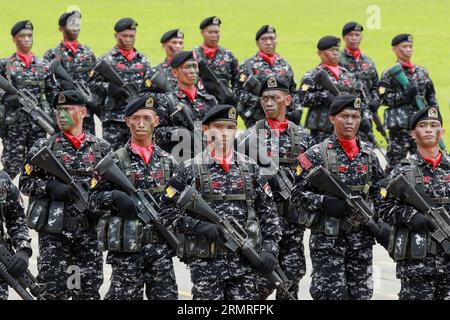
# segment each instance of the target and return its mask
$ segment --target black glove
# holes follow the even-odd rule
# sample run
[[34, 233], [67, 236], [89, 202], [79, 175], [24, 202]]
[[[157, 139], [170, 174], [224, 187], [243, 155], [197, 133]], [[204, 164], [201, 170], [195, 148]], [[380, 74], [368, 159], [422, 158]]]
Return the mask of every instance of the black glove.
[[373, 113], [377, 113], [378, 109], [380, 106], [381, 102], [378, 100], [373, 100], [368, 103], [369, 110]]
[[375, 236], [378, 243], [382, 245], [383, 247], [387, 249], [389, 244], [389, 238], [391, 230], [391, 226], [388, 224], [382, 221], [379, 224], [380, 229], [376, 236]]
[[20, 249], [13, 255], [11, 263], [9, 267], [9, 272], [12, 276], [16, 278], [19, 276], [28, 268], [30, 255], [29, 249]]
[[63, 90], [76, 90], [76, 86], [71, 82], [66, 80], [62, 80], [60, 83], [60, 87], [61, 86]]
[[325, 196], [323, 200], [322, 206], [324, 211], [327, 216], [338, 218], [342, 218], [345, 216], [346, 212], [347, 205], [346, 205], [345, 201], [338, 199], [333, 197]]
[[126, 91], [114, 83], [112, 82], [110, 82], [108, 88], [108, 93], [107, 91], [108, 96], [109, 96], [115, 99], [119, 99], [121, 98], [125, 99], [127, 98], [127, 94]]
[[261, 260], [257, 268], [258, 268], [261, 273], [265, 275], [267, 275], [274, 271], [275, 268], [278, 262], [276, 257], [274, 253], [269, 251], [264, 251], [261, 255]]
[[292, 111], [286, 111], [286, 117], [291, 121], [298, 125], [299, 125], [301, 120], [302, 114], [302, 110], [294, 110]]
[[221, 237], [222, 233], [221, 229], [215, 224], [203, 221], [200, 221], [195, 227], [195, 232], [199, 235], [203, 237], [207, 242], [212, 242], [217, 240]]
[[330, 92], [328, 92], [324, 99], [325, 99], [325, 103], [328, 107], [331, 106], [332, 103], [335, 98], [335, 95]]
[[405, 90], [403, 94], [406, 97], [410, 99], [413, 99], [419, 92], [418, 88], [414, 83], [410, 83], [406, 89]]
[[416, 213], [412, 218], [409, 224], [411, 230], [417, 232], [431, 232], [435, 231], [437, 227], [435, 223], [429, 218], [420, 213]]
[[20, 103], [17, 95], [13, 94], [7, 94], [9, 93], [5, 94], [3, 98], [3, 102], [9, 106], [11, 108], [20, 108], [21, 104]]
[[112, 190], [112, 198], [117, 209], [117, 211], [116, 216], [125, 218], [126, 219], [133, 219], [137, 217], [137, 210], [135, 205], [130, 197], [124, 192], [118, 190], [114, 190], [113, 192]]
[[66, 202], [74, 202], [75, 198], [73, 189], [68, 185], [64, 183], [57, 181], [49, 181], [46, 186], [46, 190], [49, 194], [52, 200]]

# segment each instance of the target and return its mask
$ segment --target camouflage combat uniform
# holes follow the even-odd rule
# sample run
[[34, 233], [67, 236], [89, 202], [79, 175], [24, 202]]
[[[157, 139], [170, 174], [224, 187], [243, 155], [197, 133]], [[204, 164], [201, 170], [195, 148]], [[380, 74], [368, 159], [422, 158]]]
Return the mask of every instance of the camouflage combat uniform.
[[[183, 133], [182, 129], [189, 130], [192, 138], [193, 136], [193, 130], [183, 116], [181, 111], [177, 112], [177, 105], [181, 104], [185, 106], [193, 121], [201, 121], [206, 113], [216, 105], [217, 101], [212, 95], [208, 94], [203, 90], [197, 88], [197, 94], [194, 102], [191, 102], [184, 92], [177, 86], [174, 92], [157, 96], [158, 107], [157, 108], [157, 113], [160, 118], [160, 122], [158, 126], [155, 130], [155, 143], [167, 152], [171, 153], [180, 140], [180, 136], [188, 135], [188, 131]], [[193, 151], [191, 151], [191, 154], [183, 155], [180, 159], [186, 160], [192, 158]], [[177, 162], [183, 162], [177, 160], [181, 155], [177, 153], [171, 155], [176, 158]], [[194, 150], [192, 142], [191, 150]]]
[[333, 126], [329, 120], [328, 116], [330, 104], [329, 105], [326, 99], [329, 92], [314, 81], [315, 76], [322, 70], [325, 70], [329, 75], [330, 80], [332, 81], [341, 92], [354, 93], [355, 80], [352, 74], [343, 67], [339, 66], [339, 79], [335, 79], [334, 75], [325, 67], [320, 65], [314, 69], [309, 71], [303, 76], [298, 93], [300, 102], [304, 107], [308, 107], [308, 113], [305, 122], [305, 128], [311, 129], [310, 130], [311, 135], [317, 143], [319, 143], [329, 136], [330, 136], [333, 130]]
[[[112, 144], [113, 151], [125, 145], [130, 137], [129, 129], [126, 125], [124, 119], [126, 102], [123, 98], [115, 99], [107, 95], [108, 91], [109, 82], [100, 75], [96, 75], [91, 80], [91, 88], [93, 92], [103, 98], [102, 120], [103, 138]], [[134, 83], [137, 89], [141, 87], [143, 82], [149, 75], [151, 71], [149, 62], [146, 56], [135, 49], [135, 55], [129, 62], [116, 46], [110, 52], [99, 57], [99, 61], [106, 59], [106, 60], [117, 72], [122, 79], [127, 83]]]
[[350, 161], [334, 134], [320, 144], [315, 145], [299, 156], [299, 164], [297, 168], [295, 186], [293, 192], [293, 201], [300, 212], [301, 218], [306, 227], [312, 228], [309, 244], [312, 263], [312, 281], [310, 289], [311, 296], [316, 300], [323, 299], [370, 299], [373, 291], [372, 284], [372, 247], [375, 243], [374, 238], [366, 233], [362, 227], [353, 227], [345, 220], [335, 218], [324, 215], [323, 206], [324, 195], [318, 193], [305, 183], [305, 178], [311, 169], [320, 165], [324, 165], [357, 194], [365, 196], [363, 191], [368, 189], [368, 196], [375, 201], [379, 193], [379, 183], [385, 177], [374, 152], [369, 148], [368, 144], [362, 141], [358, 141], [360, 152]]
[[152, 74], [153, 74], [157, 71], [163, 72], [163, 73], [165, 77], [169, 83], [172, 89], [176, 88], [178, 84], [178, 80], [172, 75], [172, 68], [169, 61], [167, 59], [161, 63], [156, 66], [157, 67], [152, 68]]
[[[235, 153], [228, 172], [226, 172], [206, 151], [179, 166], [169, 181], [168, 186], [177, 186], [176, 190], [181, 192], [186, 186], [194, 185], [204, 200], [209, 202], [212, 208], [221, 217], [234, 217], [237, 221], [249, 233], [250, 245], [256, 246], [260, 245], [263, 251], [267, 250], [277, 254], [281, 231], [279, 225], [279, 220], [274, 208], [270, 187], [260, 173], [259, 167], [254, 162], [240, 154]], [[212, 300], [225, 299], [248, 300], [257, 298], [256, 284], [257, 278], [256, 272], [245, 259], [238, 253], [232, 253], [219, 242], [208, 243], [200, 237], [196, 236], [195, 227], [203, 219], [196, 215], [180, 209], [175, 203], [180, 194], [167, 191], [162, 197], [163, 206], [161, 216], [166, 226], [170, 226], [181, 234], [180, 238], [184, 245], [180, 246], [183, 253], [178, 255], [186, 260], [191, 274], [193, 300]], [[205, 192], [202, 192], [201, 182], [202, 181]], [[233, 200], [232, 196], [243, 200]]]
[[[44, 55], [44, 58], [51, 63], [55, 59], [60, 59], [64, 68], [75, 81], [80, 81], [88, 86], [90, 72], [95, 64], [96, 58], [91, 48], [83, 44], [79, 43], [75, 53], [61, 42], [56, 48], [49, 49]], [[88, 131], [94, 135], [95, 135], [94, 113], [89, 109], [87, 115], [83, 121], [83, 126], [84, 130]], [[58, 92], [64, 90], [59, 83], [63, 79], [57, 78], [58, 84]]]
[[[24, 248], [28, 249], [31, 257], [31, 239], [28, 233], [28, 229], [25, 222], [25, 217], [24, 210], [20, 193], [16, 186], [14, 186], [10, 178], [5, 171], [0, 171], [0, 235], [4, 240], [7, 233], [12, 240], [13, 246], [16, 251]], [[0, 277], [0, 300], [4, 300], [8, 299], [8, 284]], [[4, 224], [6, 227], [7, 231], [5, 231]]]
[[[401, 289], [399, 295], [400, 300], [450, 300], [450, 259], [445, 254], [442, 246], [427, 233], [420, 233], [410, 230], [409, 224], [414, 215], [421, 214], [411, 206], [407, 205], [396, 200], [389, 192], [382, 202], [381, 211], [384, 220], [394, 226], [395, 230], [391, 234], [389, 252], [392, 258], [397, 262], [396, 275], [401, 281]], [[444, 206], [449, 213], [450, 207], [450, 158], [444, 154], [438, 166], [433, 170], [431, 165], [424, 161], [421, 155], [417, 151], [410, 159], [404, 160], [391, 171], [388, 181], [404, 173], [409, 182], [436, 202], [436, 207]], [[412, 253], [417, 251], [417, 247], [426, 247], [424, 256], [418, 256]], [[406, 237], [401, 237], [400, 234], [406, 234]], [[413, 249], [410, 243], [417, 246]]]
[[289, 85], [289, 91], [293, 98], [292, 104], [287, 109], [287, 117], [290, 118], [289, 113], [294, 111], [301, 112], [302, 108], [298, 99], [296, 92], [296, 84], [293, 70], [287, 61], [279, 55], [277, 53], [273, 65], [271, 65], [266, 61], [257, 53], [257, 54], [243, 62], [239, 68], [239, 81], [236, 90], [236, 94], [242, 107], [242, 110], [238, 110], [247, 128], [251, 127], [259, 120], [264, 119], [264, 112], [259, 101], [259, 96], [252, 93], [245, 89], [243, 85], [249, 76], [254, 75], [261, 83], [268, 75], [273, 74], [280, 78], [284, 79]]
[[[394, 79], [385, 71], [381, 77], [379, 88], [379, 93], [384, 105], [388, 106], [384, 115], [384, 121], [389, 132], [390, 143], [388, 147], [386, 155], [392, 168], [399, 163], [402, 159], [406, 158], [408, 152], [412, 155], [416, 149], [416, 145], [410, 134], [409, 126], [413, 114], [419, 110], [414, 101], [402, 95], [404, 91], [398, 82]], [[424, 98], [428, 106], [437, 106], [434, 87], [433, 83], [429, 76], [428, 71], [423, 67], [417, 65], [413, 65], [412, 74], [407, 67], [405, 73], [409, 81], [413, 81], [418, 87], [420, 96]]]
[[[128, 219], [127, 224], [135, 224], [138, 230], [143, 230], [142, 236], [135, 239], [134, 237], [126, 238], [125, 233], [123, 238], [116, 240], [115, 248], [109, 248], [107, 262], [112, 265], [112, 274], [111, 283], [105, 299], [110, 300], [143, 299], [144, 285], [147, 299], [151, 300], [178, 299], [178, 292], [172, 260], [175, 252], [159, 234], [153, 225], [147, 226], [137, 218], [135, 219]], [[157, 146], [154, 147], [152, 158], [146, 165], [141, 157], [133, 152], [128, 141], [126, 146], [113, 153], [112, 157], [138, 190], [148, 189], [159, 203], [159, 195], [163, 190], [164, 185], [169, 179], [175, 167], [174, 160]], [[99, 211], [106, 212], [105, 216], [100, 221], [98, 227], [98, 237], [99, 243], [108, 243], [113, 240], [107, 233], [102, 231], [101, 225], [110, 225], [114, 223], [110, 218], [110, 213], [114, 208], [111, 191], [119, 188], [107, 181], [102, 181], [100, 176], [100, 182], [95, 188], [90, 200], [92, 207]], [[124, 251], [126, 241], [137, 241], [132, 253]]]
[[[28, 90], [31, 94], [38, 102], [38, 106], [51, 115], [50, 106], [52, 105], [55, 94], [55, 82], [49, 70], [49, 62], [35, 56], [28, 67], [25, 65], [15, 52], [11, 57], [0, 60], [0, 74], [9, 81], [19, 90]], [[46, 132], [38, 125], [29, 119], [27, 115], [23, 112], [18, 112], [16, 108], [16, 112], [13, 110], [9, 113], [10, 121], [4, 129], [5, 135], [2, 141], [4, 147], [2, 157], [2, 162], [4, 169], [12, 179], [19, 173], [26, 154], [37, 140], [46, 136]]]
[[374, 144], [375, 138], [373, 131], [373, 122], [372, 124], [373, 115], [367, 104], [374, 99], [377, 99], [377, 87], [379, 79], [373, 60], [362, 52], [358, 60], [349, 53], [347, 49], [343, 49], [340, 54], [339, 64], [348, 70], [354, 76], [356, 93], [361, 99], [362, 104], [361, 122], [359, 129], [359, 136], [365, 141]]
[[[103, 259], [102, 254], [98, 249], [95, 230], [98, 214], [91, 211], [86, 211], [81, 215], [70, 203], [51, 201], [46, 189], [48, 182], [57, 179], [38, 167], [33, 167], [29, 161], [41, 148], [48, 146], [73, 178], [78, 183], [86, 190], [90, 188], [94, 166], [110, 151], [110, 145], [105, 141], [86, 132], [85, 139], [77, 150], [61, 132], [47, 139], [41, 139], [36, 142], [27, 157], [19, 182], [20, 189], [23, 194], [30, 197], [30, 204], [27, 215], [28, 226], [36, 230], [39, 236], [38, 277], [39, 281], [47, 285], [42, 295], [47, 299], [100, 299], [99, 289], [103, 281]], [[33, 212], [39, 212], [39, 216], [35, 216]], [[47, 205], [43, 203], [47, 200]]]
[[[282, 237], [279, 243], [279, 253], [278, 260], [281, 267], [290, 281], [293, 281], [288, 291], [296, 298], [299, 290], [299, 283], [306, 271], [306, 265], [303, 242], [304, 226], [299, 224], [298, 219], [298, 213], [296, 209], [292, 204], [290, 195], [295, 177], [295, 170], [299, 153], [303, 152], [310, 147], [315, 144], [307, 131], [291, 122], [289, 122], [288, 128], [280, 133], [279, 136], [272, 130], [266, 120], [259, 120], [253, 128], [247, 130], [240, 139], [251, 138], [250, 135], [261, 137], [259, 134], [263, 134], [264, 140], [256, 142], [267, 148], [267, 155], [273, 159], [278, 158], [280, 170], [283, 170], [289, 181], [286, 186], [289, 190], [283, 190], [277, 184], [274, 179], [269, 179], [269, 183], [274, 194], [274, 199], [278, 211], [282, 233]], [[258, 290], [262, 299], [266, 299], [271, 294], [273, 289], [266, 279], [259, 283]], [[276, 300], [287, 299], [286, 295], [281, 291], [277, 291]]]

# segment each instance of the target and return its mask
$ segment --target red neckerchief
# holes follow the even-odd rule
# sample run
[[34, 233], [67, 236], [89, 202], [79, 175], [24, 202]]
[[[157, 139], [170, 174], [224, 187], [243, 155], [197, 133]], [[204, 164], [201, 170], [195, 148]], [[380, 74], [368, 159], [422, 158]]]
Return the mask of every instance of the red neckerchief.
[[357, 143], [356, 138], [355, 136], [354, 138], [349, 140], [337, 138], [344, 151], [349, 159], [349, 160], [353, 160], [354, 157], [359, 153], [360, 149]]
[[136, 54], [134, 50], [135, 49], [133, 49], [126, 51], [120, 48], [117, 48], [118, 50], [127, 60], [129, 63], [136, 55]]
[[401, 63], [402, 66], [404, 70], [409, 70], [409, 73], [412, 74], [413, 72], [413, 65], [411, 61], [410, 61], [406, 63]]
[[439, 153], [437, 157], [433, 159], [434, 158], [428, 157], [422, 157], [426, 163], [430, 164], [431, 165], [433, 170], [437, 169], [436, 168], [440, 163], [442, 159], [442, 154], [439, 150]]
[[131, 143], [130, 142], [130, 146], [133, 152], [141, 157], [145, 164], [147, 165], [150, 161], [152, 157], [154, 150], [154, 145], [152, 144], [149, 146], [141, 146]]
[[259, 56], [265, 61], [271, 65], [269, 66], [273, 66], [275, 62], [276, 56], [274, 53], [272, 56], [270, 56], [260, 51], [258, 51]]
[[34, 55], [31, 52], [27, 54], [22, 54], [18, 52], [16, 52], [17, 55], [20, 59], [25, 65], [28, 68], [33, 60], [34, 59]]
[[194, 85], [192, 89], [186, 88], [180, 88], [180, 89], [188, 98], [192, 103], [194, 102], [197, 94], [197, 87], [195, 86]]
[[357, 61], [360, 59], [361, 54], [361, 50], [359, 48], [355, 49], [353, 49], [348, 47], [346, 48], [348, 53], [354, 57]]
[[63, 132], [64, 136], [65, 136], [77, 151], [79, 147], [80, 147], [86, 136], [84, 132], [77, 137], [76, 137], [65, 132]]
[[79, 43], [76, 39], [75, 41], [63, 41], [63, 45], [67, 48], [75, 55], [77, 51]]
[[208, 47], [204, 44], [201, 46], [205, 54], [208, 58], [213, 59], [217, 52], [219, 48], [218, 46], [213, 48]]
[[269, 118], [266, 118], [267, 122], [269, 125], [271, 129], [273, 129], [277, 136], [279, 137], [281, 133], [285, 131], [288, 127], [288, 121], [286, 117], [284, 120], [284, 121], [273, 120]]
[[321, 65], [329, 71], [330, 71], [337, 81], [338, 79], [339, 81], [340, 71], [339, 66], [337, 65], [334, 66], [332, 65], [322, 63]]
[[225, 172], [228, 172], [233, 158], [233, 152], [232, 152], [224, 158], [222, 157], [220, 158], [216, 156], [214, 150], [211, 153], [211, 155], [216, 162], [220, 165]]

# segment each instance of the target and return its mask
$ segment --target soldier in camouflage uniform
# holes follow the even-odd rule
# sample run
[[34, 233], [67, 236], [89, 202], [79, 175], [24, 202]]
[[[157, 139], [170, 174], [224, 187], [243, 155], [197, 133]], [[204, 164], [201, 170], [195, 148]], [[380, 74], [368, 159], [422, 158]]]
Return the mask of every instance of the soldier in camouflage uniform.
[[44, 147], [48, 147], [76, 182], [86, 191], [90, 188], [94, 168], [97, 162], [110, 152], [110, 145], [105, 141], [82, 130], [82, 123], [87, 111], [84, 97], [76, 90], [60, 92], [55, 99], [58, 124], [61, 132], [49, 138], [44, 138], [37, 141], [27, 156], [19, 181], [19, 186], [22, 193], [30, 198], [30, 204], [27, 215], [27, 223], [30, 228], [35, 229], [38, 233], [39, 254], [37, 262], [38, 268], [38, 281], [46, 285], [43, 294], [45, 299], [100, 299], [99, 289], [103, 281], [103, 259], [102, 254], [98, 249], [96, 238], [95, 228], [99, 215], [90, 210], [86, 210], [81, 214], [72, 204], [78, 200], [72, 188], [41, 168], [31, 164], [30, 159]]
[[204, 60], [206, 63], [216, 75], [219, 79], [223, 79], [234, 91], [238, 85], [239, 73], [239, 64], [237, 59], [230, 50], [219, 46], [220, 34], [220, 28], [221, 22], [220, 18], [216, 16], [205, 18], [199, 25], [203, 39], [203, 44], [194, 48], [193, 50], [196, 54], [196, 58]]
[[313, 299], [359, 299], [363, 300], [370, 299], [373, 291], [372, 284], [372, 247], [375, 243], [374, 238], [364, 231], [363, 226], [353, 227], [346, 219], [348, 212], [346, 202], [334, 197], [320, 193], [306, 183], [305, 178], [312, 169], [318, 166], [324, 166], [350, 188], [356, 195], [360, 195], [365, 199], [370, 199], [374, 200], [379, 193], [379, 183], [384, 178], [384, 174], [373, 150], [356, 136], [361, 116], [361, 103], [359, 98], [350, 94], [343, 94], [335, 98], [330, 109], [330, 120], [334, 126], [334, 134], [322, 142], [312, 147], [300, 155], [296, 175], [295, 185], [292, 196], [294, 202], [301, 215], [306, 215], [300, 218], [312, 230], [309, 243], [312, 265], [312, 280], [310, 292]]
[[397, 164], [408, 155], [408, 151], [411, 155], [416, 151], [415, 141], [410, 137], [409, 126], [413, 114], [419, 110], [415, 100], [418, 97], [424, 100], [425, 105], [438, 107], [433, 83], [430, 78], [427, 70], [423, 67], [413, 64], [411, 61], [413, 50], [413, 39], [411, 34], [400, 34], [393, 38], [391, 44], [396, 55], [398, 64], [400, 64], [409, 81], [409, 86], [405, 89], [391, 76], [387, 70], [382, 73], [381, 80], [379, 86], [379, 94], [383, 104], [388, 106], [384, 116], [386, 126], [389, 132], [390, 143], [386, 154], [391, 168]]
[[[78, 42], [78, 38], [80, 30], [80, 21], [81, 15], [78, 11], [64, 12], [59, 19], [59, 30], [63, 36], [63, 41], [55, 48], [49, 49], [44, 55], [44, 59], [50, 62], [55, 59], [60, 60], [64, 68], [74, 80], [83, 83], [87, 86], [90, 72], [95, 64], [95, 56], [91, 48]], [[96, 105], [87, 103], [88, 113], [83, 123], [84, 129], [95, 135], [95, 127], [92, 109], [95, 110]], [[75, 89], [74, 85], [57, 77], [59, 91], [66, 90]]]
[[[32, 254], [31, 243], [31, 239], [28, 233], [28, 229], [25, 222], [25, 217], [24, 210], [20, 193], [16, 186], [12, 182], [6, 171], [0, 170], [0, 237], [8, 243], [7, 238], [11, 239], [14, 248], [16, 252], [13, 256], [13, 260], [8, 271], [14, 277], [20, 276], [27, 268], [29, 260]], [[6, 300], [8, 297], [8, 285], [0, 276], [0, 300]], [[6, 231], [4, 225], [6, 225]]]
[[[183, 51], [176, 54], [173, 59], [171, 65], [173, 69], [172, 74], [177, 78], [178, 84], [174, 91], [158, 97], [158, 107], [157, 111], [160, 118], [160, 125], [156, 128], [155, 135], [156, 144], [176, 158], [177, 162], [182, 163], [178, 159], [186, 160], [192, 158], [193, 152], [193, 139], [194, 127], [191, 121], [200, 121], [208, 110], [214, 107], [217, 103], [216, 99], [211, 95], [206, 93], [201, 87], [197, 85], [198, 75], [198, 64], [195, 59], [192, 51]], [[180, 140], [182, 136], [182, 154], [177, 148], [175, 152], [174, 148]]]
[[332, 134], [333, 129], [332, 125], [328, 118], [329, 108], [335, 97], [333, 93], [323, 87], [315, 80], [318, 73], [324, 70], [328, 74], [329, 78], [339, 91], [354, 93], [354, 78], [352, 74], [343, 67], [338, 65], [339, 57], [339, 53], [340, 39], [333, 36], [325, 36], [320, 39], [317, 45], [318, 52], [321, 62], [317, 67], [309, 71], [303, 76], [298, 93], [301, 104], [305, 107], [308, 107], [308, 112], [304, 126], [310, 130], [311, 135], [318, 144]]
[[362, 32], [364, 30], [363, 26], [356, 22], [349, 22], [343, 26], [342, 37], [346, 46], [340, 53], [339, 64], [352, 73], [355, 79], [355, 84], [356, 94], [360, 97], [362, 104], [362, 117], [359, 132], [360, 137], [369, 143], [376, 144], [372, 123], [373, 113], [376, 113], [380, 104], [377, 94], [377, 87], [379, 79], [373, 60], [365, 54], [360, 51], [360, 44], [363, 37]]
[[[99, 61], [106, 60], [117, 72], [122, 79], [127, 83], [131, 83], [135, 84], [137, 88], [141, 87], [143, 82], [149, 75], [151, 70], [148, 59], [140, 52], [134, 48], [136, 32], [137, 22], [130, 18], [123, 18], [116, 22], [114, 29], [116, 31], [115, 36], [117, 43], [115, 47], [106, 54], [99, 57]], [[129, 138], [129, 130], [125, 123], [124, 117], [127, 95], [126, 91], [113, 83], [109, 82], [100, 75], [96, 75], [91, 80], [91, 90], [103, 98], [102, 122], [103, 134], [103, 138], [112, 144], [113, 151], [125, 145]]]
[[[289, 92], [289, 86], [287, 82], [280, 78], [269, 76], [262, 81], [261, 92], [261, 104], [266, 115], [266, 119], [258, 121], [255, 126], [247, 130], [240, 139], [249, 139], [250, 146], [263, 146], [268, 157], [275, 159], [278, 165], [278, 179], [273, 177], [268, 181], [274, 193], [274, 198], [278, 212], [282, 231], [282, 237], [279, 243], [279, 252], [278, 261], [288, 278], [292, 283], [288, 291], [296, 298], [299, 290], [299, 283], [306, 271], [306, 265], [303, 242], [304, 226], [298, 223], [298, 212], [292, 203], [290, 195], [294, 181], [298, 154], [303, 152], [315, 143], [306, 130], [290, 121], [285, 116], [286, 108], [290, 105], [292, 98]], [[258, 288], [262, 299], [266, 299], [274, 290], [267, 280], [262, 280]], [[277, 291], [276, 299], [288, 299], [283, 292]]]
[[[50, 105], [53, 100], [55, 83], [49, 69], [49, 65], [47, 61], [39, 58], [31, 52], [33, 40], [33, 26], [30, 20], [18, 21], [12, 28], [11, 34], [18, 51], [11, 56], [0, 61], [0, 74], [11, 83], [19, 90], [28, 90], [31, 94], [38, 102], [38, 106], [50, 114]], [[26, 154], [32, 146], [38, 139], [46, 136], [46, 132], [38, 125], [34, 122], [30, 120], [24, 112], [19, 112], [20, 105], [17, 95], [9, 94], [4, 94], [1, 102], [7, 106], [7, 121], [4, 130], [2, 163], [5, 170], [12, 179], [20, 172], [20, 168], [23, 163]]]
[[[430, 234], [437, 228], [434, 220], [420, 213], [413, 207], [398, 200], [390, 192], [383, 200], [381, 212], [385, 221], [393, 225], [394, 230], [391, 234], [389, 252], [392, 258], [397, 262], [396, 275], [401, 281], [401, 289], [398, 296], [402, 300], [450, 300], [450, 256], [443, 248]], [[439, 139], [443, 138], [442, 119], [440, 112], [434, 107], [428, 107], [418, 112], [413, 116], [411, 126], [411, 134], [417, 145], [417, 151], [408, 160], [404, 160], [391, 171], [388, 181], [402, 174], [406, 176], [408, 182], [431, 199], [435, 208], [444, 207], [449, 213], [450, 205], [450, 157], [439, 150], [438, 143]]]
[[[286, 114], [289, 120], [297, 124], [300, 123], [302, 108], [296, 94], [296, 84], [293, 70], [287, 61], [275, 52], [277, 43], [277, 37], [275, 28], [270, 25], [264, 25], [256, 32], [256, 44], [260, 50], [254, 56], [244, 61], [239, 68], [239, 82], [236, 90], [236, 94], [242, 106], [242, 110], [239, 110], [239, 115], [242, 117], [247, 128], [251, 127], [259, 120], [264, 119], [264, 113], [259, 102], [259, 91], [250, 89], [259, 87], [262, 80], [269, 75], [274, 75], [281, 78], [288, 82], [290, 91], [293, 95], [293, 101]], [[258, 83], [254, 87], [252, 83]]]
[[205, 201], [209, 202], [212, 209], [221, 217], [234, 217], [249, 235], [249, 244], [262, 250], [262, 261], [258, 267], [260, 272], [267, 274], [273, 271], [277, 262], [278, 245], [281, 235], [278, 216], [275, 211], [270, 187], [256, 163], [243, 155], [234, 151], [232, 146], [237, 127], [237, 113], [234, 107], [227, 105], [219, 105], [206, 114], [203, 120], [203, 129], [208, 141], [207, 150], [179, 166], [170, 180], [162, 197], [163, 207], [161, 211], [161, 217], [166, 226], [170, 226], [180, 233], [184, 255], [191, 273], [193, 300], [212, 300], [225, 299], [248, 300], [257, 298], [256, 284], [257, 278], [256, 272], [240, 254], [229, 251], [222, 243], [221, 229], [216, 225], [188, 211], [184, 211], [175, 203], [185, 187], [193, 185]]
[[[178, 292], [172, 260], [175, 253], [157, 231], [153, 225], [143, 225], [136, 215], [136, 208], [128, 195], [110, 182], [102, 181], [100, 176], [100, 181], [90, 199], [93, 208], [107, 213], [100, 221], [98, 227], [98, 239], [100, 244], [107, 244], [102, 250], [108, 250], [107, 263], [112, 264], [112, 274], [111, 283], [105, 299], [143, 299], [144, 284], [147, 298], [151, 300], [162, 299], [178, 299]], [[159, 120], [154, 109], [154, 99], [148, 95], [144, 95], [131, 101], [127, 107], [125, 117], [126, 122], [131, 132], [131, 138], [124, 147], [114, 152], [112, 157], [138, 190], [148, 189], [158, 201], [165, 184], [169, 179], [175, 167], [175, 162], [169, 155], [152, 142], [152, 134]], [[119, 228], [124, 231], [129, 229], [124, 225], [133, 226], [131, 232], [124, 232], [118, 239], [112, 230]], [[144, 232], [139, 235], [139, 230]]]

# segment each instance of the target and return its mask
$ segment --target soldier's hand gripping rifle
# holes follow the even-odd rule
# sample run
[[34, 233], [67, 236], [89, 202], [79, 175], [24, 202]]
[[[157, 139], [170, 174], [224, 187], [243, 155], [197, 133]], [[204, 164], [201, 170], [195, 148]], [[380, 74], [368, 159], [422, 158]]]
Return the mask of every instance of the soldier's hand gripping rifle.
[[66, 81], [73, 85], [74, 88], [81, 93], [86, 100], [86, 103], [90, 110], [100, 117], [101, 113], [100, 109], [97, 107], [100, 103], [100, 98], [96, 95], [92, 93], [86, 82], [78, 80], [74, 80], [73, 78], [66, 70], [59, 59], [54, 59], [50, 65], [49, 70], [61, 79]]
[[[404, 90], [409, 86], [410, 82], [405, 73], [402, 67], [399, 63], [398, 63], [394, 65], [394, 66], [387, 70], [387, 74], [399, 84]], [[418, 93], [414, 98], [415, 103], [416, 105], [419, 109], [423, 109], [427, 107], [427, 103], [425, 99]], [[441, 138], [439, 141], [439, 146], [442, 151], [446, 151], [445, 145], [443, 140]]]
[[[188, 187], [181, 193], [177, 203], [182, 208], [188, 210], [201, 216], [207, 219], [221, 228], [224, 239], [224, 245], [233, 252], [239, 252], [244, 258], [248, 260], [253, 267], [258, 268], [261, 262], [261, 256], [250, 244], [247, 239], [247, 234], [234, 217], [221, 218], [202, 198], [193, 186]], [[278, 265], [273, 272], [267, 275], [268, 280], [278, 289], [282, 290], [293, 300], [295, 299], [289, 292], [290, 283], [280, 266]]]
[[380, 226], [373, 219], [374, 214], [372, 210], [360, 195], [354, 196], [349, 188], [325, 168], [320, 166], [320, 167], [315, 168], [307, 175], [306, 180], [309, 185], [319, 191], [339, 199], [345, 201], [350, 210], [348, 217], [346, 219], [352, 226], [356, 227], [363, 225], [368, 232], [377, 239], [380, 244], [385, 243], [379, 237], [382, 235]]
[[390, 182], [387, 187], [387, 191], [400, 201], [415, 208], [419, 212], [415, 214], [422, 214], [433, 220], [438, 228], [430, 235], [439, 243], [440, 243], [445, 251], [446, 255], [450, 255], [450, 215], [444, 207], [436, 207], [431, 199], [426, 195], [416, 190], [403, 174], [400, 174]]
[[46, 132], [50, 135], [54, 135], [56, 126], [52, 118], [42, 109], [37, 105], [39, 104], [35, 97], [26, 89], [19, 90], [16, 88], [2, 76], [0, 74], [0, 88], [6, 92], [13, 95], [17, 95], [19, 101], [21, 105], [21, 110], [27, 114], [31, 120], [36, 123]]
[[35, 166], [39, 167], [68, 185], [72, 188], [76, 197], [76, 202], [72, 203], [72, 204], [78, 212], [83, 213], [84, 211], [89, 209], [89, 196], [87, 192], [77, 183], [58, 160], [48, 147], [43, 147], [38, 153], [31, 158], [30, 163]]
[[20, 297], [24, 300], [34, 300], [37, 298], [43, 301], [43, 297], [41, 295], [42, 288], [37, 284], [37, 280], [31, 273], [28, 269], [24, 271], [21, 275], [17, 277], [13, 277], [8, 271], [13, 259], [14, 252], [9, 249], [11, 247], [2, 239], [0, 239], [0, 278], [3, 278], [6, 283], [13, 289], [15, 290]]
[[134, 83], [126, 83], [114, 69], [106, 60], [100, 60], [94, 68], [94, 72], [96, 72], [101, 75], [110, 82], [114, 83], [116, 85], [125, 91], [128, 96], [126, 100], [128, 102], [134, 98], [138, 97], [139, 91]]
[[104, 179], [111, 182], [125, 190], [125, 192], [129, 195], [136, 207], [138, 212], [138, 216], [146, 225], [153, 224], [159, 233], [175, 251], [177, 249], [179, 241], [172, 231], [163, 226], [160, 220], [158, 212], [159, 208], [158, 204], [148, 190], [139, 190], [135, 188], [125, 174], [121, 170], [110, 156], [106, 156], [98, 163], [94, 170]]

